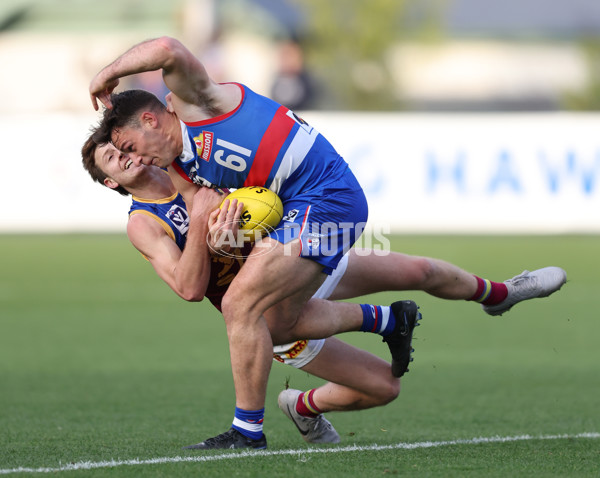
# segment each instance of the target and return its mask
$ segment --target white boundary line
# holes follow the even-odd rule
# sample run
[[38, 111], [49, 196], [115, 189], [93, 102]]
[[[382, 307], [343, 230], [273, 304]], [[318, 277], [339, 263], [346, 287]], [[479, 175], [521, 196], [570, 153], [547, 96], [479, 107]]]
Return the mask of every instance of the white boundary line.
[[594, 432], [587, 432], [578, 434], [546, 435], [537, 436], [525, 435], [502, 437], [478, 437], [478, 438], [431, 442], [401, 443], [391, 445], [349, 446], [334, 448], [307, 448], [294, 450], [252, 451], [232, 452], [225, 454], [202, 456], [182, 456], [145, 459], [135, 459], [119, 461], [114, 460], [98, 462], [81, 462], [55, 467], [0, 469], [0, 474], [23, 473], [54, 473], [64, 471], [85, 470], [123, 466], [162, 464], [189, 462], [205, 462], [252, 457], [265, 457], [285, 455], [298, 455], [336, 453], [363, 451], [373, 451], [401, 449], [407, 450], [458, 445], [472, 445], [490, 443], [499, 443], [536, 440], [554, 440], [583, 438], [594, 439], [600, 438], [600, 433]]

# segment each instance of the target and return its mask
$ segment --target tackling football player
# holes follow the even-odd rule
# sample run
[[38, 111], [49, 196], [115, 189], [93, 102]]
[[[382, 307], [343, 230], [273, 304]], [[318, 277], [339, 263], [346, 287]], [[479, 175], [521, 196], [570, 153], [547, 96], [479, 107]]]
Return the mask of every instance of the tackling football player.
[[[195, 277], [182, 262], [195, 234], [205, 234], [222, 229], [223, 224], [234, 224], [240, 208], [215, 210], [222, 198], [216, 191], [207, 190], [196, 193], [190, 221], [184, 204], [168, 177], [162, 170], [153, 167], [137, 166], [109, 144], [97, 146], [90, 138], [82, 149], [84, 165], [93, 179], [123, 194], [133, 193], [133, 200], [128, 227], [128, 234], [132, 242], [151, 262], [159, 276], [179, 295], [187, 300], [200, 300], [205, 296], [219, 308], [222, 295], [242, 264], [242, 260], [211, 257], [206, 270], [196, 265]], [[377, 357], [354, 348], [334, 338], [323, 340], [304, 340], [274, 348], [274, 358], [326, 379], [331, 383], [305, 393], [295, 390], [284, 390], [279, 396], [279, 406], [301, 431], [305, 440], [314, 443], [337, 442], [340, 436], [322, 415], [325, 411], [362, 409], [385, 404], [394, 399], [399, 391], [399, 381], [391, 375], [389, 365]], [[508, 293], [494, 312], [504, 312], [522, 300], [545, 296], [559, 289], [565, 279], [564, 270], [557, 268], [547, 268], [520, 276], [503, 284], [485, 281], [441, 260], [391, 253], [386, 257], [358, 254], [352, 249], [315, 295], [322, 298], [342, 299], [385, 290], [424, 290], [440, 298], [474, 300], [480, 297], [481, 282], [505, 288]], [[213, 448], [218, 444], [204, 442], [192, 447]], [[195, 281], [201, 285], [189, 291], [182, 287]], [[192, 281], [184, 284], [176, 278], [178, 273]], [[197, 221], [203, 227], [194, 227]], [[188, 245], [184, 247], [187, 234]]]

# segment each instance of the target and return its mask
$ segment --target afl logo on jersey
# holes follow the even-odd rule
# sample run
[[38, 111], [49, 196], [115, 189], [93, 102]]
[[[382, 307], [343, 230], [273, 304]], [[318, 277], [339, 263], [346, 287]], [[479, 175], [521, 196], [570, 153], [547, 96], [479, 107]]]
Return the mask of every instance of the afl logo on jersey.
[[213, 142], [213, 132], [203, 131], [201, 134], [193, 138], [196, 145], [197, 155], [205, 161], [209, 162], [211, 154]]

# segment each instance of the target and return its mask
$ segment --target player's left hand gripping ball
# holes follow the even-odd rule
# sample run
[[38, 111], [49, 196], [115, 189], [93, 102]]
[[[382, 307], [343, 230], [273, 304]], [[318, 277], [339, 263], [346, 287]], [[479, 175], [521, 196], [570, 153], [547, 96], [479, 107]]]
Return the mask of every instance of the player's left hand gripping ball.
[[220, 205], [227, 199], [231, 200], [236, 199], [244, 204], [241, 215], [239, 229], [244, 232], [244, 237], [252, 241], [257, 237], [257, 233], [263, 236], [274, 229], [281, 222], [283, 215], [283, 206], [279, 197], [272, 191], [266, 188], [257, 186], [239, 188], [227, 196]]

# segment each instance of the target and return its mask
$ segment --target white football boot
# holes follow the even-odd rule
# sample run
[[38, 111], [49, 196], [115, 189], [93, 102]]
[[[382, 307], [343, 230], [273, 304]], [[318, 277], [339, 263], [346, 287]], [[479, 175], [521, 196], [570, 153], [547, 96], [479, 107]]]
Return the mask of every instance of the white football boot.
[[314, 418], [305, 417], [299, 414], [296, 410], [296, 404], [301, 391], [292, 389], [286, 389], [281, 392], [278, 397], [278, 406], [289, 419], [295, 424], [305, 441], [309, 443], [339, 443], [340, 439], [339, 435], [331, 423], [321, 414]]
[[513, 306], [518, 303], [528, 299], [547, 297], [558, 290], [566, 283], [567, 277], [566, 273], [562, 268], [556, 267], [547, 267], [530, 272], [526, 270], [522, 273], [512, 278], [505, 281], [508, 291], [508, 295], [501, 303], [494, 305], [482, 305], [483, 310], [488, 314], [494, 316], [501, 315]]

